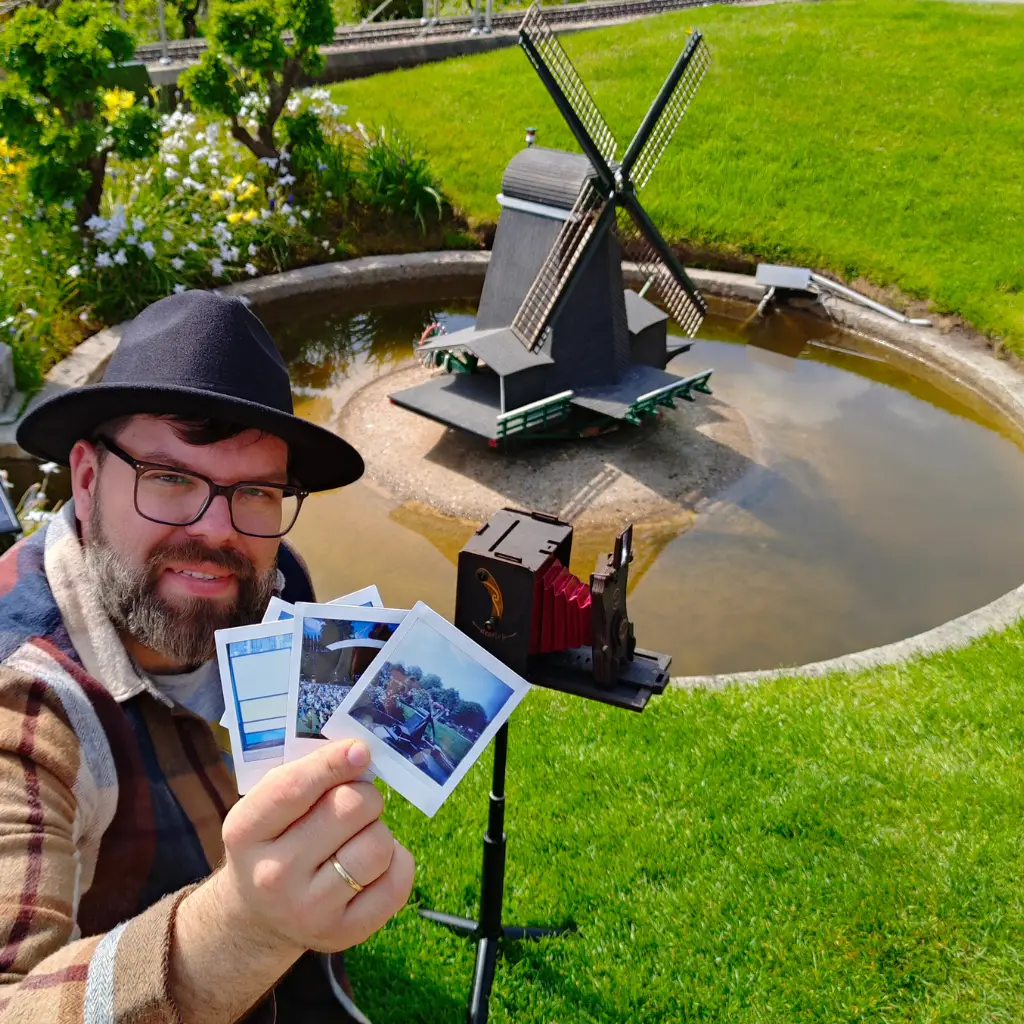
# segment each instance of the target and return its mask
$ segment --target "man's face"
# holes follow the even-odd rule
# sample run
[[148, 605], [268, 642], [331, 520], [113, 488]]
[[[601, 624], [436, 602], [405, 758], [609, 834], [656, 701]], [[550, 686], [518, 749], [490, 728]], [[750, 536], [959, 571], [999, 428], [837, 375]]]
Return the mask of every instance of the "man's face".
[[[105, 608], [118, 628], [174, 665], [196, 664], [214, 655], [213, 630], [259, 620], [276, 577], [277, 538], [257, 538], [238, 533], [233, 527], [226, 497], [217, 496], [197, 522], [187, 526], [165, 526], [142, 517], [134, 508], [135, 470], [109, 452], [100, 459], [93, 445], [79, 441], [71, 456], [72, 488], [90, 568]], [[172, 423], [154, 416], [132, 417], [113, 440], [134, 459], [192, 471], [221, 484], [249, 481], [287, 483], [288, 452], [284, 440], [252, 430], [207, 446], [190, 445], [176, 435]]]

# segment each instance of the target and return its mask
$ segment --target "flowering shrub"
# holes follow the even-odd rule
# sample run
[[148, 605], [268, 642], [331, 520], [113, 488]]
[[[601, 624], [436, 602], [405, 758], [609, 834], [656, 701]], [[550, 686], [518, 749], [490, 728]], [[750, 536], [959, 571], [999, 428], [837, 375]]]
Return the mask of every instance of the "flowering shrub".
[[52, 11], [30, 5], [18, 9], [0, 33], [0, 61], [7, 74], [0, 86], [0, 134], [24, 154], [27, 187], [35, 198], [45, 203], [72, 203], [80, 228], [99, 211], [107, 161], [113, 154], [130, 160], [151, 156], [157, 145], [157, 126], [154, 113], [130, 92], [106, 87], [111, 67], [131, 60], [135, 43], [110, 6], [85, 0], [68, 0]]
[[[367, 225], [372, 232], [394, 224], [400, 246], [413, 224], [422, 232], [431, 221], [439, 224], [443, 210], [440, 193], [425, 163], [393, 132], [373, 134], [344, 122], [344, 112], [323, 88], [290, 95], [281, 120], [282, 144], [276, 157], [257, 158], [235, 138], [227, 123], [180, 111], [161, 117], [153, 160], [111, 160], [106, 170], [102, 208], [79, 226], [71, 203], [46, 204], [33, 197], [26, 186], [23, 155], [8, 143], [0, 142], [0, 337], [12, 345], [20, 387], [38, 386], [43, 370], [97, 326], [125, 319], [164, 295], [192, 287], [215, 287], [260, 274], [358, 253]], [[257, 117], [258, 98], [244, 97], [239, 116]], [[115, 96], [104, 102], [113, 114], [124, 101]]]
[[[228, 118], [234, 138], [247, 147], [258, 158], [278, 159], [280, 150], [275, 127], [302, 75], [314, 75], [323, 68], [324, 60], [319, 48], [333, 41], [335, 22], [330, 0], [218, 0], [212, 9], [208, 47], [200, 61], [181, 76], [184, 94], [196, 109]], [[287, 40], [281, 33], [289, 31]]]

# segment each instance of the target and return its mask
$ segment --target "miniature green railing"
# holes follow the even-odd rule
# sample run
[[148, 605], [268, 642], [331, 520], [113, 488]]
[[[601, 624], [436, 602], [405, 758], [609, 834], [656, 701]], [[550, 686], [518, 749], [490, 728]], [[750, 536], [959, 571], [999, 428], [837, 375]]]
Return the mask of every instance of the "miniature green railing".
[[709, 369], [700, 373], [665, 386], [638, 397], [631, 405], [624, 418], [633, 425], [639, 425], [645, 416], [657, 415], [661, 408], [675, 408], [675, 399], [682, 399], [686, 401], [694, 401], [693, 392], [709, 395], [713, 393], [707, 383], [713, 371]]
[[510, 435], [539, 427], [543, 428], [549, 424], [560, 421], [568, 415], [573, 391], [569, 390], [557, 394], [500, 414], [496, 417], [498, 439], [503, 439]]
[[477, 357], [468, 351], [460, 355], [453, 351], [445, 349], [434, 349], [426, 352], [418, 353], [424, 366], [429, 369], [437, 367], [449, 373], [472, 373], [476, 371], [478, 363]]

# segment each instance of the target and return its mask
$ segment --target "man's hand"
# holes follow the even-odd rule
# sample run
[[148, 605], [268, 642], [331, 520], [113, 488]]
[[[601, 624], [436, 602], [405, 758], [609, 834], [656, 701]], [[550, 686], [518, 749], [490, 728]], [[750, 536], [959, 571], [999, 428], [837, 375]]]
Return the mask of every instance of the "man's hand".
[[[305, 950], [339, 951], [361, 942], [383, 926], [408, 900], [414, 877], [414, 860], [379, 819], [384, 801], [372, 784], [357, 781], [369, 763], [369, 752], [361, 742], [343, 741], [326, 745], [306, 757], [275, 768], [231, 809], [224, 823], [225, 864], [182, 902], [177, 916], [171, 976], [172, 990], [185, 1024], [232, 1020], [252, 1006]], [[331, 863], [332, 854], [363, 889], [357, 894]]]

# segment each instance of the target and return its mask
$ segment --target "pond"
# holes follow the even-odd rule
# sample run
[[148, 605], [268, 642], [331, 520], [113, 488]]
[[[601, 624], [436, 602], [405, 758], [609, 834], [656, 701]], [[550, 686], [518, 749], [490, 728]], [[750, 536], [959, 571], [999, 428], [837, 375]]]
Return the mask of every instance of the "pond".
[[[866, 342], [806, 313], [780, 310], [760, 320], [746, 304], [715, 301], [692, 350], [669, 365], [680, 375], [713, 366], [713, 399], [739, 411], [756, 443], [759, 456], [691, 516], [639, 526], [628, 606], [641, 646], [673, 655], [672, 674], [689, 675], [797, 665], [887, 643], [921, 632], [991, 601], [1024, 580], [1024, 536], [1019, 515], [1024, 505], [1024, 455], [1011, 433], [982, 402], [872, 356]], [[376, 582], [387, 604], [402, 608], [422, 599], [450, 619], [454, 613], [455, 559], [477, 523], [437, 513], [420, 501], [402, 500], [367, 479], [342, 490], [311, 496], [291, 536], [309, 566], [322, 600]], [[364, 293], [357, 309], [336, 300], [281, 304], [260, 311], [288, 360], [297, 413], [326, 425], [336, 423], [344, 406], [365, 385], [411, 363], [411, 342], [434, 320], [451, 332], [472, 323], [477, 298], [450, 287], [432, 301], [412, 292]], [[597, 553], [610, 549], [615, 529], [584, 537], [578, 529], [572, 570], [587, 579]], [[8, 465], [18, 495], [36, 475], [31, 463]], [[559, 473], [537, 453], [537, 473]], [[66, 480], [52, 481], [51, 494], [66, 490]]]
[[[923, 631], [995, 599], [1024, 579], [1024, 539], [1018, 513], [1024, 505], [1024, 456], [993, 413], [979, 403], [866, 354], [864, 342], [807, 313], [780, 310], [760, 320], [745, 303], [715, 302], [693, 348], [669, 367], [680, 374], [714, 366], [714, 395], [741, 412], [758, 443], [759, 459], [701, 509], [690, 526], [678, 523], [637, 533], [644, 539], [631, 580], [629, 607], [641, 646], [673, 655], [673, 674], [702, 674], [801, 664], [883, 644]], [[367, 481], [310, 499], [293, 534], [324, 598], [374, 582], [388, 603], [403, 608], [420, 598], [450, 618], [454, 611], [455, 559], [474, 524], [432, 512], [418, 501], [401, 501]], [[410, 362], [412, 340], [435, 319], [452, 331], [471, 324], [476, 298], [452, 291], [450, 300], [427, 300], [408, 292], [364, 294], [358, 310], [334, 300], [277, 305], [262, 313], [288, 359], [298, 413], [329, 426], [361, 386]], [[591, 544], [584, 563], [571, 567], [583, 578], [593, 569]]]

